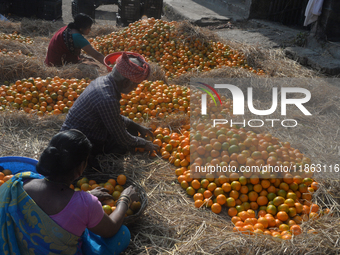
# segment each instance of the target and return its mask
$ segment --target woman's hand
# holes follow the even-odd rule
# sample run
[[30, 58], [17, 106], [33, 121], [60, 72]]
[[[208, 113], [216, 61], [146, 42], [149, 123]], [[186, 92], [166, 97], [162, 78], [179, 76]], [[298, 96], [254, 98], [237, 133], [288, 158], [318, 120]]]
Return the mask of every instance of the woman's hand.
[[135, 201], [139, 201], [140, 200], [137, 188], [132, 185], [130, 185], [130, 186], [122, 191], [121, 195], [124, 195], [122, 194], [129, 196], [131, 200], [131, 203]]
[[90, 191], [89, 193], [92, 195], [97, 197], [99, 201], [102, 201], [106, 199], [113, 199], [113, 198], [108, 192], [110, 191], [102, 187], [96, 187], [96, 188]]

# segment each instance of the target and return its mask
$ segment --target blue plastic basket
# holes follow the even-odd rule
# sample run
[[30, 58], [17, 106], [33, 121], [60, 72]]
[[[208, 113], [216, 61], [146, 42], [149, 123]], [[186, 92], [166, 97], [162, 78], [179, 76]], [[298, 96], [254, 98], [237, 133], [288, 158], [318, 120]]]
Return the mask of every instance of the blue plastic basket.
[[4, 168], [4, 169], [8, 169], [14, 174], [21, 172], [31, 171], [36, 173], [36, 166], [38, 162], [36, 159], [29, 158], [27, 157], [13, 156], [10, 156], [6, 157], [0, 157], [0, 166]]

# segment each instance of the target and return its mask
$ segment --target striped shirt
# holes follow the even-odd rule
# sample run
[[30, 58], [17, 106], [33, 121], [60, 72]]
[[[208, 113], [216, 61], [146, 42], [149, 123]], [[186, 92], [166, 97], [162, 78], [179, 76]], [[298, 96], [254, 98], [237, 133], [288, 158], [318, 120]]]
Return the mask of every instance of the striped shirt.
[[126, 129], [133, 121], [124, 116], [120, 115], [120, 102], [121, 96], [118, 90], [111, 73], [107, 75], [99, 77], [90, 83], [77, 99], [74, 104], [70, 109], [62, 126], [60, 131], [71, 129], [77, 129], [84, 133], [90, 141], [100, 143], [104, 145], [107, 142], [111, 142], [125, 147], [144, 147], [146, 143], [145, 139], [131, 135]]

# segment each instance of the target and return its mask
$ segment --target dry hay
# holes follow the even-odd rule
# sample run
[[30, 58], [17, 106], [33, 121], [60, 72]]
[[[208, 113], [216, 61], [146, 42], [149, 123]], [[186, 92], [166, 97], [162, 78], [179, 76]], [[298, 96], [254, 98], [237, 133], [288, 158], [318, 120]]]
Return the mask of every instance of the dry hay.
[[220, 41], [221, 39], [217, 34], [213, 32], [206, 28], [196, 26], [192, 25], [189, 21], [182, 21], [177, 23], [176, 24], [176, 33], [179, 35], [183, 35], [184, 37], [183, 41], [189, 40], [193, 40], [198, 39], [203, 43], [207, 43], [210, 41]]
[[21, 24], [19, 32], [23, 35], [33, 37], [41, 36], [52, 37], [54, 33], [62, 27], [64, 26], [63, 22], [58, 20], [58, 21], [53, 22], [44, 20], [34, 19], [24, 18], [21, 20]]
[[34, 52], [36, 47], [30, 44], [21, 43], [16, 41], [5, 40], [1, 40], [0, 38], [0, 50], [2, 50], [6, 49], [7, 51], [11, 51], [14, 53], [19, 51], [19, 50], [25, 55], [29, 54]]
[[76, 78], [80, 79], [85, 78], [94, 79], [99, 76], [97, 68], [95, 68], [92, 66], [80, 63], [81, 64], [70, 64], [66, 66], [60, 67], [48, 67], [43, 64], [44, 59], [39, 58], [35, 57], [28, 57], [24, 55], [15, 55], [10, 57], [6, 56], [0, 56], [0, 82], [8, 81], [10, 82], [14, 82], [19, 79], [33, 77], [42, 77], [42, 78], [58, 76], [64, 78]]
[[248, 64], [255, 69], [263, 69], [267, 76], [274, 77], [312, 77], [320, 74], [315, 71], [311, 70], [301, 65], [297, 62], [286, 57], [284, 51], [281, 49], [265, 49], [260, 46], [255, 46], [230, 40], [231, 41], [222, 41], [232, 48], [237, 50], [245, 54]]
[[228, 67], [221, 67], [223, 68], [213, 69], [211, 71], [207, 72], [192, 71], [175, 78], [173, 80], [169, 81], [170, 84], [174, 84], [181, 85], [185, 86], [190, 84], [190, 80], [200, 78], [200, 79], [209, 78], [243, 78], [247, 77], [249, 78], [254, 77], [252, 78], [257, 77], [257, 75], [248, 71], [244, 69]]
[[149, 81], [155, 81], [160, 80], [164, 81], [164, 83], [168, 84], [168, 80], [163, 69], [158, 64], [154, 62], [150, 62], [150, 74], [148, 78]]
[[17, 112], [15, 114], [8, 111], [0, 112], [0, 156], [23, 156], [38, 159], [41, 153], [48, 143], [54, 134], [58, 133], [63, 122], [64, 115], [54, 116], [49, 116], [43, 119], [34, 114], [29, 114]]
[[88, 38], [100, 36], [104, 36], [112, 33], [113, 32], [117, 32], [122, 29], [118, 27], [106, 24], [105, 25], [101, 24], [98, 24], [94, 23], [89, 34], [86, 37]]
[[12, 22], [4, 21], [0, 20], [0, 22], [1, 32], [4, 33], [9, 34], [14, 32], [17, 31], [19, 32], [20, 28], [20, 22]]

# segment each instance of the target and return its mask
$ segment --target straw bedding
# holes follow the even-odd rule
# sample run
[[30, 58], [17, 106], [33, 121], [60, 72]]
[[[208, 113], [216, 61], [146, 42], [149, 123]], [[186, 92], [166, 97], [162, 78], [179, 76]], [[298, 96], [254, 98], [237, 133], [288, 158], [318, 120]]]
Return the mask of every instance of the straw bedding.
[[[146, 190], [148, 197], [148, 205], [140, 221], [130, 228], [133, 240], [124, 254], [322, 254], [338, 254], [340, 247], [339, 194], [340, 187], [336, 172], [314, 177], [322, 184], [313, 199], [320, 206], [332, 209], [333, 214], [302, 224], [304, 233], [288, 241], [275, 240], [271, 237], [242, 235], [233, 233], [230, 217], [224, 213], [216, 215], [209, 210], [195, 208], [192, 198], [188, 197], [177, 182], [173, 167], [161, 159], [151, 160], [145, 155], [128, 155], [123, 159], [118, 159], [108, 154], [100, 159], [102, 166], [116, 164], [119, 170], [135, 180]], [[306, 106], [313, 114], [312, 118], [303, 116], [298, 109], [291, 109], [290, 116], [298, 121], [299, 125], [293, 129], [286, 129], [282, 127], [260, 129], [268, 131], [283, 141], [288, 141], [315, 162], [329, 165], [339, 163], [338, 159], [340, 155], [339, 133], [340, 92], [338, 88], [325, 83], [321, 86], [311, 86], [302, 81], [297, 86], [307, 88], [311, 91], [312, 99]], [[53, 135], [59, 131], [64, 119], [63, 115], [40, 118], [34, 115], [0, 112], [0, 156], [25, 156], [37, 159]], [[40, 47], [13, 44], [13, 47], [33, 52], [36, 59], [20, 56], [4, 60], [5, 57], [0, 57], [0, 82], [11, 81], [31, 77], [44, 77], [57, 75], [64, 78], [79, 78], [88, 77], [92, 79], [105, 72], [105, 68], [96, 73], [86, 69], [81, 69], [79, 65], [69, 66], [65, 69], [47, 68], [42, 65], [43, 57], [49, 40], [43, 38], [37, 40]], [[311, 70], [305, 68], [293, 61], [285, 58], [281, 50], [268, 50], [228, 42], [232, 46], [245, 52], [249, 63], [261, 68], [271, 77], [285, 77], [316, 78], [321, 76]], [[209, 73], [193, 73], [184, 75], [168, 83], [188, 85], [191, 78], [225, 78], [250, 77], [254, 75], [243, 70], [225, 67], [219, 70], [214, 70]], [[266, 109], [271, 105], [271, 94], [267, 92], [270, 86], [263, 81], [264, 87], [254, 85], [255, 108]], [[171, 117], [165, 122], [159, 122], [160, 126], [169, 126], [175, 129], [186, 119]], [[23, 29], [23, 25], [9, 23], [5, 26], [6, 31]], [[26, 26], [26, 30], [41, 31], [33, 26]], [[307, 234], [308, 229], [315, 229], [317, 234]], [[280, 119], [279, 112], [270, 117]], [[44, 33], [56, 31], [49, 27]], [[250, 113], [246, 113], [246, 118], [251, 118]], [[1, 39], [0, 45], [6, 44]], [[8, 49], [12, 45], [5, 45]]]

